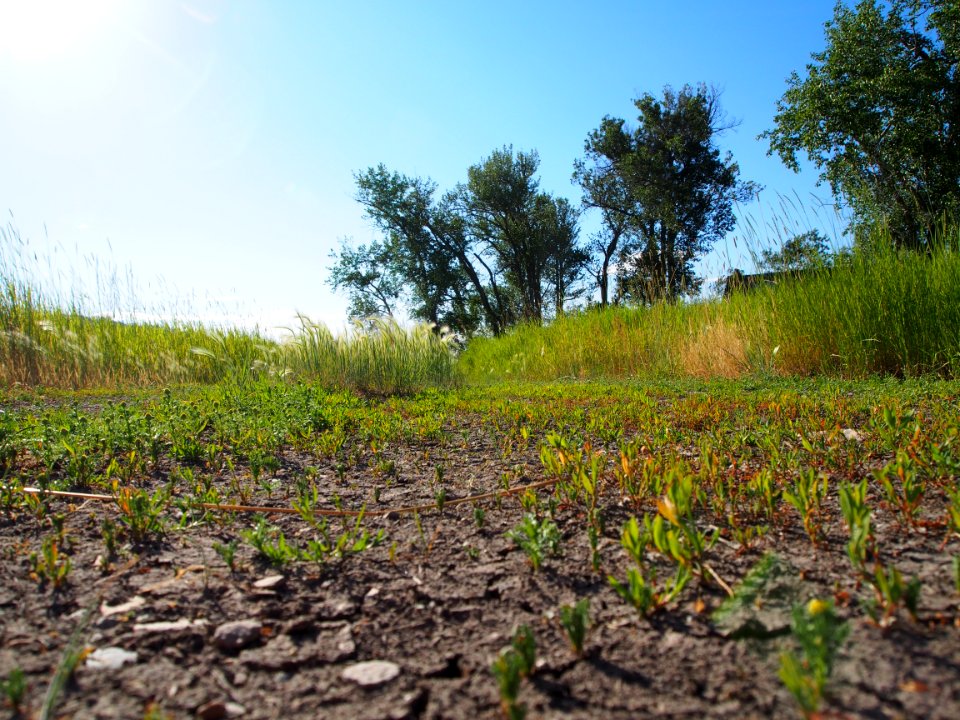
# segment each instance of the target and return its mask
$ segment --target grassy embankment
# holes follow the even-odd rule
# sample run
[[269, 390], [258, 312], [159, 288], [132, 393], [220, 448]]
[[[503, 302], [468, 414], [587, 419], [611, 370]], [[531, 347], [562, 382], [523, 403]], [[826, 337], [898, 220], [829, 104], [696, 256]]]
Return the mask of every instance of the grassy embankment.
[[[255, 330], [213, 329], [175, 320], [159, 323], [117, 322], [115, 307], [92, 306], [87, 298], [47, 292], [25, 261], [25, 245], [9, 223], [0, 240], [0, 384], [76, 388], [126, 387], [176, 383], [201, 383], [268, 375], [302, 377], [329, 387], [345, 387], [385, 394], [409, 392], [429, 386], [508, 379], [606, 378], [688, 376], [707, 378], [773, 374], [860, 377], [873, 374], [957, 376], [960, 371], [960, 255], [957, 234], [951, 234], [928, 256], [886, 250], [849, 256], [828, 271], [720, 300], [639, 308], [613, 308], [574, 313], [543, 326], [520, 326], [501, 338], [475, 338], [457, 359], [446, 341], [426, 328], [404, 329], [378, 322], [372, 331], [355, 330], [338, 337], [305, 317], [291, 339], [278, 343]], [[104, 296], [120, 296], [114, 284]]]
[[854, 378], [877, 374], [908, 376], [931, 374], [954, 378], [960, 374], [960, 253], [956, 233], [927, 256], [885, 249], [842, 258], [832, 269], [714, 301], [658, 305], [650, 308], [612, 308], [571, 314], [548, 325], [518, 327], [502, 338], [474, 340], [459, 362], [459, 369], [468, 380], [581, 378], [639, 376], [739, 377], [745, 375], [830, 375]]
[[[23, 240], [11, 224], [0, 230], [0, 386], [37, 386], [67, 388], [112, 388], [184, 383], [205, 383], [271, 375], [303, 377], [331, 387], [345, 387], [385, 394], [411, 392], [427, 386], [447, 384], [452, 379], [454, 359], [446, 340], [422, 327], [407, 331], [389, 323], [377, 323], [375, 333], [356, 330], [339, 336], [301, 316], [301, 326], [288, 341], [278, 342], [255, 330], [221, 329], [175, 320], [153, 323], [115, 320], [121, 309], [128, 314], [132, 303], [119, 300], [125, 294], [114, 272], [98, 279], [97, 303], [78, 291], [68, 296], [44, 286]], [[176, 318], [177, 312], [154, 308], [141, 314]]]

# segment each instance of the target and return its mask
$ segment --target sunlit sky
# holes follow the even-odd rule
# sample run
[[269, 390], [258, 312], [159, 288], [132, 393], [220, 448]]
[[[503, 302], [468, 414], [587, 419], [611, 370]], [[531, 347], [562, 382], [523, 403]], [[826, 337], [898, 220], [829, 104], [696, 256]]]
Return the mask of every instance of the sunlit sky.
[[[742, 124], [719, 141], [740, 163], [742, 177], [766, 186], [759, 202], [739, 210], [756, 227], [781, 214], [782, 195], [814, 213], [812, 196], [830, 199], [812, 167], [793, 174], [755, 137], [770, 126], [787, 77], [823, 46], [823, 23], [832, 16], [833, 0], [778, 1], [499, 2], [356, 2], [242, 0], [0, 0], [0, 211], [57, 274], [89, 283], [93, 257], [135, 279], [143, 306], [159, 309], [182, 305], [177, 295], [193, 297], [188, 314], [208, 322], [290, 326], [297, 311], [336, 327], [344, 325], [346, 302], [325, 284], [330, 253], [345, 236], [366, 243], [377, 235], [355, 199], [353, 174], [379, 162], [404, 173], [431, 177], [445, 190], [466, 179], [466, 169], [503, 145], [540, 152], [542, 189], [578, 202], [581, 195], [569, 178], [588, 133], [608, 114], [636, 121], [632, 99], [647, 92], [660, 96], [664, 85], [706, 82], [723, 89], [722, 106]], [[742, 230], [705, 260], [701, 275], [716, 276], [732, 264], [744, 266]], [[806, 223], [801, 210], [791, 210], [791, 222]], [[585, 216], [584, 234], [596, 227], [596, 219]]]

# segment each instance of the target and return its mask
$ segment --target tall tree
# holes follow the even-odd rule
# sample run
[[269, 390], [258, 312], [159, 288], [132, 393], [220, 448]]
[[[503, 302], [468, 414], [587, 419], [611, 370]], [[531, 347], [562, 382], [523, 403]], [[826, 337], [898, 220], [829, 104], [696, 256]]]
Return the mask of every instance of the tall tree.
[[757, 185], [739, 180], [739, 169], [729, 153], [722, 156], [715, 138], [729, 127], [720, 108], [718, 92], [701, 84], [695, 88], [686, 86], [677, 93], [667, 86], [661, 100], [647, 94], [634, 101], [639, 114], [637, 128], [629, 129], [624, 120], [607, 116], [586, 141], [587, 163], [579, 164], [575, 173], [587, 195], [587, 204], [602, 209], [609, 238], [618, 237], [612, 252], [618, 252], [619, 299], [645, 303], [696, 293], [702, 281], [694, 274], [693, 263], [735, 226], [734, 202], [745, 200], [756, 192]]
[[383, 241], [355, 249], [345, 244], [335, 256], [329, 283], [351, 293], [351, 314], [375, 310], [389, 313], [402, 297], [414, 317], [471, 334], [482, 328], [498, 335], [518, 320], [542, 321], [546, 306], [562, 313], [565, 302], [574, 297], [585, 258], [577, 243], [577, 212], [568, 202], [539, 191], [536, 176], [539, 160], [536, 153], [515, 153], [507, 146], [469, 169], [468, 182], [438, 198], [434, 182], [391, 172], [381, 165], [356, 175], [358, 201], [364, 206], [367, 215], [384, 234]]
[[854, 214], [855, 228], [865, 232], [878, 225], [887, 225], [897, 247], [923, 247], [945, 215], [955, 218], [960, 208], [960, 19], [960, 5], [954, 0], [862, 0], [854, 8], [837, 3], [833, 19], [825, 24], [826, 49], [813, 54], [804, 78], [794, 72], [788, 80], [788, 88], [778, 103], [774, 129], [760, 135], [791, 169], [799, 170], [798, 154], [802, 152], [821, 170], [821, 180], [829, 183], [836, 198], [846, 200]]
[[411, 304], [411, 314], [418, 319], [452, 327], [462, 332], [472, 333], [484, 322], [495, 334], [505, 329], [504, 312], [479, 275], [473, 263], [474, 249], [451, 197], [435, 198], [436, 186], [431, 181], [390, 172], [382, 165], [357, 174], [357, 200], [364, 206], [367, 215], [384, 234], [388, 251], [385, 260], [405, 285]]
[[545, 269], [545, 282], [551, 294], [553, 317], [564, 315], [566, 302], [578, 299], [586, 290], [582, 283], [585, 268], [590, 258], [589, 252], [578, 244], [579, 226], [579, 213], [566, 199], [553, 199], [548, 196], [541, 196], [538, 209], [538, 222], [550, 248]]
[[757, 261], [758, 269], [763, 272], [778, 272], [783, 273], [804, 271], [808, 269], [825, 267], [831, 263], [831, 250], [827, 239], [817, 229], [792, 236], [778, 249], [763, 249]]
[[[468, 183], [459, 187], [459, 195], [469, 234], [487, 251], [483, 256], [499, 271], [518, 301], [517, 315], [525, 321], [540, 322], [544, 318], [545, 292], [553, 285], [555, 309], [559, 289], [561, 313], [563, 300], [582, 268], [577, 241], [576, 213], [567, 201], [559, 200], [539, 191], [539, 184], [535, 176], [539, 166], [539, 158], [536, 152], [513, 152], [512, 147], [504, 147], [468, 170]], [[500, 274], [491, 270], [491, 278]]]
[[594, 145], [593, 132], [584, 145], [588, 160], [578, 159], [575, 163], [573, 179], [583, 189], [582, 206], [586, 209], [596, 209], [600, 211], [602, 219], [601, 229], [591, 236], [587, 250], [597, 260], [591, 269], [599, 290], [601, 307], [606, 307], [610, 300], [610, 280], [612, 276], [612, 264], [618, 250], [632, 245], [632, 226], [626, 210], [631, 206], [629, 191], [623, 176], [614, 170], [612, 161]]
[[338, 252], [332, 252], [331, 257], [335, 262], [331, 268], [327, 283], [335, 290], [347, 290], [349, 299], [348, 316], [354, 319], [361, 319], [376, 316], [392, 317], [402, 294], [403, 279], [388, 247], [379, 241], [372, 242], [369, 246], [361, 245], [353, 247], [344, 239]]

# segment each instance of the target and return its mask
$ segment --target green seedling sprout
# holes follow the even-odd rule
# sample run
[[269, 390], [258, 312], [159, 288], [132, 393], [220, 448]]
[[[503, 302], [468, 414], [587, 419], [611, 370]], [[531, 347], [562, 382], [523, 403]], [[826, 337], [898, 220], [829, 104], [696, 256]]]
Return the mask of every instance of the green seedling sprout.
[[225, 544], [217, 542], [213, 542], [213, 548], [223, 561], [227, 565], [231, 572], [234, 572], [236, 568], [236, 552], [238, 548], [238, 541], [232, 540]]
[[573, 652], [578, 656], [582, 655], [584, 643], [589, 623], [589, 598], [583, 598], [573, 605], [565, 605], [560, 608], [560, 623], [566, 634]]
[[548, 553], [554, 555], [559, 554], [561, 538], [559, 531], [555, 523], [548, 519], [539, 519], [534, 515], [529, 513], [524, 515], [522, 522], [506, 534], [509, 539], [513, 540], [518, 547], [526, 553], [534, 571], [539, 571], [544, 559]]
[[119, 486], [115, 480], [113, 486], [114, 502], [119, 511], [119, 519], [126, 525], [132, 540], [136, 543], [144, 542], [152, 535], [162, 535], [165, 531], [165, 526], [162, 515], [169, 502], [169, 493], [163, 488], [157, 490], [151, 495], [145, 490]]
[[821, 506], [826, 497], [828, 485], [826, 476], [817, 476], [814, 470], [809, 468], [800, 472], [796, 478], [791, 489], [783, 491], [782, 497], [798, 511], [803, 521], [804, 528], [812, 544], [816, 546], [820, 543], [821, 529]]
[[838, 652], [849, 633], [849, 626], [835, 615], [832, 602], [814, 599], [805, 606], [796, 606], [793, 611], [790, 633], [801, 649], [798, 655], [789, 650], [781, 654], [779, 676], [781, 680], [797, 701], [805, 718], [816, 718], [822, 700], [823, 690], [830, 675]]
[[490, 668], [498, 684], [502, 712], [507, 720], [523, 720], [526, 715], [526, 707], [517, 701], [522, 680], [523, 659], [514, 649], [510, 648], [502, 651]]
[[[898, 510], [898, 519], [902, 525], [911, 526], [916, 525], [916, 516], [926, 490], [926, 483], [917, 471], [916, 464], [906, 452], [899, 450], [895, 460], [873, 474], [883, 490], [885, 498], [890, 506]], [[896, 486], [892, 478], [897, 480]]]
[[22, 713], [27, 687], [25, 672], [19, 667], [12, 669], [5, 680], [0, 681], [0, 691], [5, 699], [6, 703], [15, 714], [16, 716]]
[[514, 633], [511, 643], [512, 648], [520, 657], [522, 661], [520, 670], [522, 677], [528, 677], [532, 675], [535, 669], [536, 659], [536, 646], [532, 631], [529, 626], [524, 624], [518, 627]]
[[41, 553], [32, 552], [30, 556], [31, 576], [43, 585], [49, 581], [56, 590], [66, 583], [72, 566], [69, 557], [60, 552], [60, 543], [56, 537], [48, 537], [43, 540]]

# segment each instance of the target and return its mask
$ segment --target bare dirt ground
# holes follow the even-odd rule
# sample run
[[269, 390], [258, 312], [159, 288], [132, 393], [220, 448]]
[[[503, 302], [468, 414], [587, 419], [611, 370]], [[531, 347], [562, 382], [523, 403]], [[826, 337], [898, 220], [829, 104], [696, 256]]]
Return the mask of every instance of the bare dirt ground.
[[[548, 556], [539, 572], [506, 533], [524, 516], [519, 494], [450, 506], [453, 499], [513, 487], [544, 480], [536, 439], [505, 454], [502, 440], [478, 416], [465, 413], [447, 419], [442, 441], [395, 441], [376, 458], [391, 461], [390, 478], [371, 510], [434, 503], [437, 463], [442, 463], [448, 506], [441, 511], [368, 515], [362, 523], [369, 532], [385, 531], [380, 545], [324, 564], [302, 561], [271, 565], [249, 544], [239, 541], [232, 570], [213, 546], [227, 544], [259, 521], [254, 513], [211, 513], [207, 522], [174, 527], [141, 543], [123, 542], [116, 557], [106, 560], [101, 523], [118, 515], [113, 503], [52, 498], [42, 521], [30, 507], [11, 503], [0, 513], [0, 678], [21, 667], [28, 686], [19, 711], [7, 709], [11, 717], [40, 718], [44, 699], [54, 686], [53, 718], [496, 718], [504, 714], [490, 665], [521, 623], [530, 626], [536, 641], [536, 670], [522, 683], [519, 700], [532, 718], [755, 718], [800, 716], [796, 704], [777, 678], [778, 659], [790, 639], [736, 640], [710, 616], [727, 595], [717, 583], [695, 579], [676, 601], [648, 617], [641, 617], [611, 589], [607, 574], [623, 577], [629, 561], [620, 546], [620, 527], [639, 509], [624, 500], [608, 480], [599, 495], [606, 528], [600, 543], [602, 571], [593, 570], [583, 507], [558, 501], [552, 513], [561, 534], [561, 554]], [[918, 620], [901, 611], [886, 628], [868, 619], [861, 605], [870, 592], [859, 584], [845, 555], [847, 532], [832, 495], [823, 511], [824, 541], [814, 549], [792, 507], [750, 548], [742, 548], [726, 531], [709, 553], [711, 568], [732, 586], [767, 552], [773, 551], [794, 569], [800, 603], [814, 596], [834, 599], [852, 628], [828, 685], [824, 717], [901, 718], [960, 718], [960, 597], [953, 585], [950, 548], [942, 522], [945, 494], [931, 489], [917, 516], [928, 521], [905, 533], [890, 507], [875, 510], [875, 534], [886, 555], [907, 576], [923, 582]], [[348, 468], [286, 448], [270, 478], [279, 488], [312, 465], [318, 486], [335, 490], [344, 509], [369, 504], [371, 483], [381, 482], [365, 461]], [[38, 552], [56, 514], [64, 515], [62, 552], [72, 561], [69, 576], [59, 588], [31, 577], [30, 552]], [[559, 608], [585, 597], [590, 599], [590, 625], [583, 654], [575, 655], [558, 620]], [[290, 542], [304, 542], [313, 532], [297, 514], [268, 517]], [[288, 506], [293, 493], [260, 485], [247, 502]], [[172, 464], [165, 459], [142, 484], [150, 490], [168, 481]], [[53, 678], [72, 648], [77, 651], [75, 667], [60, 689]], [[369, 661], [384, 661], [380, 675], [353, 675]], [[883, 458], [868, 459], [850, 474], [865, 477]], [[537, 490], [541, 512], [546, 514], [552, 488]], [[663, 557], [649, 560], [667, 576], [670, 566]], [[229, 488], [231, 476], [226, 470], [213, 481]], [[656, 513], [655, 499], [639, 510]]]

